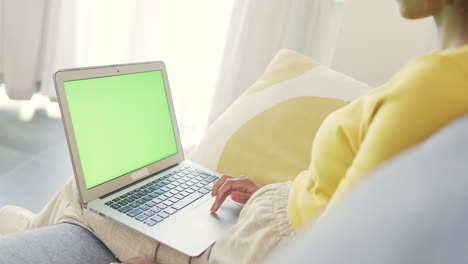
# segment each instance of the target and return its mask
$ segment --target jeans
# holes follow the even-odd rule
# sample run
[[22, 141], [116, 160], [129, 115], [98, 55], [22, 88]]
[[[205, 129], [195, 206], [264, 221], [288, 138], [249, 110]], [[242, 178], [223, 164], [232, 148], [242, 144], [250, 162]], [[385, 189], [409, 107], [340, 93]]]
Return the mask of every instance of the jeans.
[[72, 224], [58, 224], [33, 230], [5, 236], [0, 236], [0, 264], [23, 263], [65, 263], [69, 264], [80, 263], [107, 264], [118, 261], [110, 251], [106, 247], [106, 246], [91, 233], [85, 229]]

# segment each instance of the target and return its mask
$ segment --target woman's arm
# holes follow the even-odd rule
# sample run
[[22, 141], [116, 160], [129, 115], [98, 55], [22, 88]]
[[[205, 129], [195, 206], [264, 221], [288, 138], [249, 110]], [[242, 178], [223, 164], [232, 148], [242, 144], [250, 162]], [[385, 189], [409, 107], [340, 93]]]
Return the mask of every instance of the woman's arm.
[[468, 112], [468, 79], [451, 61], [442, 56], [431, 55], [422, 58], [411, 64], [391, 81], [387, 90], [380, 95], [374, 106], [373, 113], [364, 124], [367, 130], [352, 165], [348, 170], [337, 190], [334, 199], [338, 199], [354, 183], [367, 173], [392, 157], [404, 150], [423, 141], [450, 122]]
[[324, 123], [318, 133], [313, 145], [310, 168], [299, 175], [292, 186], [289, 199], [288, 212], [291, 223], [297, 228], [308, 222], [329, 204], [329, 200], [337, 201], [350, 187], [367, 173], [401, 151], [424, 140], [446, 124], [468, 111], [468, 80], [464, 72], [447, 58], [439, 54], [432, 54], [416, 60], [411, 63], [386, 84], [372, 91], [331, 115]]

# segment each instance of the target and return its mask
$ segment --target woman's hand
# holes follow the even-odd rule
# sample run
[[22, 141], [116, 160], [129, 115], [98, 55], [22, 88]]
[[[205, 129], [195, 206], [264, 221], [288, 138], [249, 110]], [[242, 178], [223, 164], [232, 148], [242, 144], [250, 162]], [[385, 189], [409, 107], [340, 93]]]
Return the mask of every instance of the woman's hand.
[[120, 263], [114, 262], [110, 264], [153, 264], [155, 263], [150, 260], [142, 257], [136, 257], [138, 258], [133, 258], [126, 261], [122, 263]]
[[254, 193], [261, 187], [255, 183], [251, 180], [244, 176], [241, 176], [237, 178], [231, 177], [233, 176], [224, 175], [215, 183], [212, 189], [212, 196], [216, 196], [216, 199], [211, 209], [211, 212], [216, 212], [224, 201], [230, 195], [233, 200], [240, 203], [246, 203]]

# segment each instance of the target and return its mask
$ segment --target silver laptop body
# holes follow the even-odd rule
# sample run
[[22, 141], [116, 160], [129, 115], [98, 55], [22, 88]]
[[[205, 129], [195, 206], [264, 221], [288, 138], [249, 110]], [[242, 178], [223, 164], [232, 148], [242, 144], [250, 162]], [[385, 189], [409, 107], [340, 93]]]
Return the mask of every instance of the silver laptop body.
[[210, 191], [213, 184], [221, 174], [184, 159], [184, 155], [181, 143], [165, 66], [163, 62], [147, 62], [131, 64], [61, 70], [55, 73], [54, 80], [77, 185], [83, 207], [144, 234], [189, 256], [198, 256], [218, 239], [226, 229], [237, 221], [241, 206], [228, 198], [216, 214], [209, 212], [214, 200]]

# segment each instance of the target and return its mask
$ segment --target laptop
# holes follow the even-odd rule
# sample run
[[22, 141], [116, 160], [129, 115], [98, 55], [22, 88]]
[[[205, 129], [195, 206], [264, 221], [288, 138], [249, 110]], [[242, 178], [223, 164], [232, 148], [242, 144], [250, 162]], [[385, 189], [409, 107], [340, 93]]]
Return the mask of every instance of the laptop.
[[211, 188], [222, 174], [184, 159], [172, 98], [165, 66], [163, 62], [144, 62], [131, 64], [61, 70], [55, 73], [54, 80], [78, 190], [83, 207], [96, 213], [144, 234], [189, 256], [198, 256], [211, 245], [232, 225], [237, 221], [241, 206], [228, 198], [215, 215], [209, 211], [215, 199], [211, 195]]

